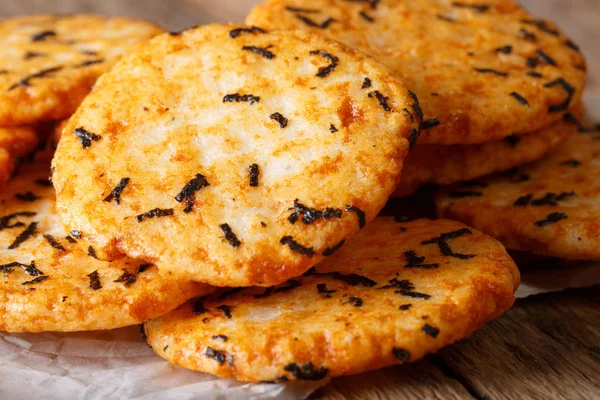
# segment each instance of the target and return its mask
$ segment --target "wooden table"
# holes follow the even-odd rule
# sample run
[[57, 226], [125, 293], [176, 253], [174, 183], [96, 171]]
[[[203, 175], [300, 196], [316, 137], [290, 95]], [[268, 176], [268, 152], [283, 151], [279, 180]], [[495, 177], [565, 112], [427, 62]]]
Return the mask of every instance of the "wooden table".
[[[589, 289], [571, 290], [555, 294], [545, 294], [519, 300], [509, 312], [497, 320], [490, 323], [471, 337], [413, 364], [393, 367], [349, 377], [335, 378], [326, 386], [313, 394], [312, 398], [335, 399], [519, 399], [600, 399], [600, 285]], [[172, 30], [210, 22], [242, 22], [246, 13], [257, 1], [249, 0], [3, 0], [0, 17], [31, 13], [58, 12], [97, 12], [109, 15], [121, 15], [151, 19]], [[590, 77], [585, 102], [596, 117], [600, 118], [600, 31], [597, 22], [600, 18], [600, 0], [525, 0], [525, 5], [538, 15], [556, 19], [582, 47], [590, 63]]]

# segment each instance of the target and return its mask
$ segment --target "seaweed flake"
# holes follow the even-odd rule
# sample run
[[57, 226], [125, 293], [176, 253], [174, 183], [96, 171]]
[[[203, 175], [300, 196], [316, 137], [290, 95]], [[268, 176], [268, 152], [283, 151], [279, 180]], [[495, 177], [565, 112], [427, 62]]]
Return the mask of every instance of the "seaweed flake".
[[130, 178], [126, 177], [127, 178], [122, 178], [118, 184], [114, 187], [109, 195], [102, 200], [105, 202], [110, 202], [114, 200], [118, 204], [120, 204], [120, 200], [122, 191], [123, 191], [130, 181]]
[[420, 122], [422, 122], [424, 117], [424, 115], [417, 96], [415, 93], [410, 90], [407, 91], [413, 102], [411, 105], [413, 111], [417, 116], [418, 117]]
[[396, 279], [398, 278], [394, 278], [390, 280], [389, 280], [387, 285], [380, 287], [379, 289], [397, 288], [400, 289], [404, 290], [411, 291], [415, 288], [414, 284], [408, 280], [405, 279], [401, 280]]
[[106, 60], [99, 58], [101, 59], [88, 60], [80, 63], [73, 66], [73, 68], [77, 69], [78, 68], [82, 68], [93, 65], [102, 63]]
[[496, 53], [511, 54], [513, 49], [514, 48], [510, 45], [504, 45], [506, 46], [499, 47], [495, 49], [495, 51]]
[[123, 272], [121, 276], [112, 282], [119, 283], [123, 283], [125, 287], [130, 287], [136, 280], [136, 275], [134, 274], [129, 273], [126, 269], [122, 269]]
[[368, 94], [369, 99], [375, 97], [378, 101], [382, 108], [387, 112], [391, 112], [393, 111], [391, 107], [390, 107], [388, 103], [389, 97], [385, 96], [382, 94], [377, 90], [373, 91]]
[[526, 40], [531, 41], [535, 41], [537, 40], [537, 36], [534, 33], [530, 32], [523, 28], [521, 28], [519, 32], [519, 36]]
[[331, 133], [335, 133], [339, 131], [338, 130], [335, 126], [334, 124], [330, 124], [330, 128], [329, 129]]
[[342, 210], [340, 209], [329, 208], [329, 207], [322, 210], [306, 206], [295, 199], [293, 208], [287, 209], [293, 212], [288, 216], [288, 220], [291, 224], [295, 224], [300, 219], [305, 225], [309, 225], [321, 219], [328, 220], [335, 218], [342, 218]]
[[225, 236], [224, 237], [227, 242], [233, 247], [235, 248], [240, 247], [241, 243], [231, 228], [227, 223], [219, 225]]
[[142, 214], [136, 216], [137, 221], [141, 223], [143, 221], [146, 219], [151, 219], [157, 217], [161, 217], [170, 216], [174, 215], [174, 210], [172, 209], [164, 209], [156, 208], [146, 213]]
[[29, 285], [37, 283], [44, 281], [49, 278], [49, 276], [43, 275], [32, 280], [28, 281], [22, 283], [22, 285]]
[[11, 273], [14, 269], [16, 267], [22, 268], [28, 275], [32, 276], [36, 276], [43, 275], [43, 272], [36, 268], [34, 259], [29, 264], [25, 264], [17, 262], [13, 262], [6, 264], [0, 266], [0, 272]]
[[324, 250], [322, 254], [322, 255], [326, 257], [330, 256], [336, 252], [338, 250], [345, 244], [345, 240], [341, 240], [340, 242], [332, 247], [329, 247]]
[[466, 254], [454, 253], [448, 243], [449, 240], [457, 238], [463, 236], [472, 234], [471, 230], [467, 228], [463, 228], [452, 232], [444, 233], [437, 237], [426, 241], [421, 242], [422, 245], [437, 244], [443, 256], [447, 256], [456, 258], [461, 259], [469, 259], [477, 256], [473, 254]]
[[432, 297], [428, 294], [417, 292], [411, 290], [401, 289], [394, 292], [403, 296], [413, 298], [428, 300], [428, 299]]
[[248, 28], [236, 28], [229, 32], [229, 36], [233, 39], [234, 39], [240, 36], [241, 34], [246, 33], [255, 34], [262, 33], [266, 33], [266, 31], [260, 28], [255, 26], [252, 26]]
[[217, 306], [216, 308], [222, 311], [225, 317], [229, 319], [233, 317], [232, 316], [231, 311], [232, 307], [227, 305], [219, 305], [221, 306]]
[[283, 236], [280, 240], [280, 244], [284, 245], [288, 245], [291, 251], [304, 255], [308, 257], [313, 257], [315, 253], [314, 249], [311, 247], [306, 247], [301, 245], [294, 240], [292, 236]]
[[553, 212], [555, 213], [548, 214], [545, 220], [535, 221], [535, 225], [539, 227], [544, 227], [551, 224], [555, 223], [568, 218], [566, 214], [558, 212]]
[[269, 46], [263, 48], [255, 46], [244, 46], [243, 45], [242, 50], [251, 52], [270, 60], [276, 57], [274, 53], [268, 50], [273, 47], [273, 45], [269, 45]]
[[320, 67], [316, 75], [318, 77], [325, 78], [337, 67], [339, 62], [339, 58], [325, 51], [321, 50], [314, 50], [309, 52], [312, 55], [318, 55], [328, 60], [331, 63], [325, 67]]
[[366, 224], [366, 215], [364, 211], [359, 208], [355, 206], [353, 206], [347, 205], [345, 209], [346, 212], [354, 212], [358, 216], [359, 224], [359, 228], [363, 228]]
[[35, 58], [48, 56], [47, 55], [46, 53], [42, 53], [30, 51], [28, 51], [24, 54], [23, 59], [25, 60], [29, 60]]
[[216, 361], [220, 364], [222, 365], [226, 361], [227, 357], [227, 353], [224, 351], [212, 349], [211, 347], [207, 347], [205, 351], [205, 356], [212, 359]]
[[572, 40], [568, 39], [565, 41], [565, 45], [575, 51], [579, 53], [581, 52], [580, 47], [575, 43]]
[[534, 199], [533, 195], [530, 194], [519, 197], [513, 204], [515, 206], [525, 206], [529, 205], [536, 206], [558, 206], [559, 202], [567, 200], [574, 196], [576, 196], [576, 192], [563, 192], [559, 194], [548, 192], [543, 196], [538, 199]]
[[470, 4], [459, 2], [454, 2], [451, 4], [455, 7], [460, 8], [466, 8], [471, 9], [479, 13], [483, 13], [488, 11], [491, 7], [488, 5], [480, 4], [482, 5], [474, 4]]
[[53, 67], [45, 69], [31, 75], [26, 76], [18, 82], [9, 87], [8, 91], [14, 90], [18, 87], [29, 87], [31, 79], [43, 78], [47, 77], [51, 75], [56, 72], [60, 71], [64, 67], [59, 66]]
[[21, 244], [32, 237], [36, 232], [38, 222], [31, 222], [24, 231], [20, 233], [10, 246], [7, 248], [11, 250], [18, 248]]
[[98, 259], [95, 249], [90, 245], [88, 248], [87, 254], [92, 257], [96, 259]]
[[404, 253], [407, 263], [403, 268], [414, 268], [433, 269], [438, 268], [439, 264], [435, 263], [431, 264], [422, 264], [425, 260], [424, 256], [418, 257], [415, 251], [408, 251]]
[[25, 193], [18, 193], [14, 195], [14, 197], [22, 201], [27, 202], [34, 202], [42, 198], [35, 195], [35, 194], [29, 191]]
[[23, 222], [18, 222], [18, 221], [11, 225], [11, 221], [16, 218], [21, 217], [32, 217], [38, 215], [34, 212], [19, 212], [11, 214], [1, 217], [0, 218], [0, 231], [17, 227], [24, 226]]
[[34, 181], [37, 185], [41, 186], [46, 187], [53, 187], [53, 186], [52, 182], [48, 179], [37, 179]]
[[409, 145], [409, 151], [413, 149], [417, 142], [420, 136], [421, 131], [419, 129], [411, 128], [409, 131], [409, 139], [408, 137]]
[[554, 59], [540, 49], [538, 49], [537, 48], [536, 53], [545, 63], [549, 65], [555, 66], [557, 65]]
[[431, 118], [423, 121], [420, 127], [421, 130], [427, 130], [437, 126], [440, 125], [440, 122], [438, 118], [437, 117], [435, 118]]
[[503, 72], [499, 71], [489, 68], [474, 68], [474, 72], [475, 71], [479, 73], [492, 74], [497, 76], [508, 77], [508, 73]]
[[543, 74], [540, 73], [535, 71], [530, 71], [525, 74], [532, 77], [539, 79], [539, 78], [543, 78]]
[[347, 299], [349, 300], [344, 303], [345, 304], [351, 304], [355, 307], [362, 307], [363, 303], [363, 301], [361, 298], [352, 296]]
[[363, 83], [361, 89], [371, 88], [370, 87], [372, 86], [372, 82], [370, 78], [366, 77], [365, 77], [363, 81]]
[[559, 78], [545, 84], [544, 87], [548, 88], [552, 88], [556, 86], [560, 86], [567, 94], [566, 100], [562, 103], [554, 105], [550, 105], [548, 109], [549, 112], [560, 112], [568, 110], [570, 104], [573, 96], [575, 92], [575, 88], [574, 88], [563, 78]]
[[376, 282], [364, 276], [352, 273], [350, 274], [343, 274], [339, 272], [319, 273], [314, 272], [318, 276], [328, 276], [336, 280], [338, 280], [352, 286], [357, 286], [372, 287], [378, 284]]
[[409, 362], [411, 358], [411, 356], [409, 352], [403, 348], [393, 347], [392, 352], [392, 353], [396, 359], [404, 363]]
[[94, 290], [98, 290], [102, 288], [98, 272], [97, 270], [87, 275], [89, 278], [89, 286]]
[[251, 94], [245, 94], [243, 95], [236, 93], [232, 94], [227, 94], [223, 99], [223, 103], [234, 102], [238, 103], [241, 102], [246, 102], [252, 105], [252, 104], [260, 102], [260, 98], [259, 96], [255, 96]]
[[77, 243], [75, 239], [74, 239], [70, 236], [65, 236], [65, 238], [70, 244], [74, 244]]
[[297, 13], [320, 13], [320, 10], [316, 9], [298, 8], [299, 7], [286, 6], [286, 10]]
[[439, 329], [432, 326], [428, 324], [426, 324], [422, 327], [422, 331], [428, 335], [436, 339], [439, 333]]
[[528, 206], [531, 201], [533, 197], [533, 195], [529, 194], [528, 195], [520, 196], [513, 204], [513, 206]]
[[375, 21], [375, 19], [367, 14], [365, 11], [360, 11], [359, 14], [362, 18], [368, 22], [372, 22], [371, 23]]
[[412, 304], [410, 303], [406, 303], [408, 304], [403, 304], [399, 306], [399, 310], [405, 311], [409, 310], [412, 306]]
[[228, 337], [225, 335], [220, 334], [211, 337], [212, 340], [216, 340], [224, 342], [226, 342], [228, 341]]
[[450, 198], [453, 198], [458, 199], [463, 198], [482, 197], [484, 193], [477, 191], [452, 191], [448, 194]]
[[85, 149], [91, 146], [91, 142], [93, 141], [97, 142], [103, 137], [99, 135], [97, 135], [86, 130], [82, 127], [81, 127], [74, 129], [73, 133], [80, 141], [82, 145], [82, 148]]
[[522, 19], [521, 23], [534, 26], [538, 28], [540, 30], [546, 33], [550, 34], [554, 36], [559, 36], [560, 32], [557, 30], [551, 28], [546, 21], [542, 20], [534, 19]]
[[321, 29], [327, 29], [333, 22], [337, 22], [336, 20], [331, 17], [328, 18], [321, 23], [320, 24], [316, 22], [308, 17], [299, 14], [295, 14], [296, 18], [298, 19], [307, 25], [311, 27], [313, 27]]
[[448, 16], [443, 15], [439, 14], [438, 13], [437, 18], [444, 21], [453, 23], [457, 22], [457, 20]]
[[259, 184], [259, 179], [260, 170], [258, 164], [254, 163], [248, 168], [249, 172], [249, 186], [253, 187], [257, 187]]
[[518, 93], [514, 91], [509, 94], [509, 95], [516, 99], [520, 104], [529, 106], [527, 99], [526, 99]]
[[150, 347], [147, 342], [147, 335], [145, 331], [145, 326], [143, 323], [139, 325], [140, 335], [141, 339]]
[[270, 119], [274, 120], [279, 123], [280, 127], [282, 128], [286, 128], [288, 124], [288, 119], [284, 117], [281, 113], [277, 112], [275, 113], [270, 115]]
[[315, 368], [311, 361], [303, 365], [294, 363], [290, 363], [284, 367], [284, 370], [291, 373], [296, 379], [301, 380], [306, 380], [317, 381], [323, 379], [327, 374], [329, 370], [325, 367]]
[[529, 57], [526, 59], [526, 63], [527, 67], [531, 68], [535, 68], [538, 65], [539, 61], [537, 58], [533, 57]]
[[281, 286], [274, 289], [273, 293], [280, 293], [287, 292], [301, 285], [301, 282], [297, 280], [291, 279], [293, 280], [288, 280], [285, 285], [286, 286]]
[[209, 310], [204, 307], [204, 302], [205, 298], [203, 297], [201, 298], [197, 298], [192, 300], [191, 302], [191, 306], [192, 312], [198, 315], [204, 314], [205, 313], [209, 311]]
[[404, 115], [408, 117], [411, 123], [415, 122], [414, 121], [414, 117], [412, 113], [406, 108], [403, 108], [402, 111]]
[[229, 297], [241, 292], [242, 291], [245, 289], [241, 287], [239, 288], [233, 288], [228, 290], [221, 294], [218, 298], [220, 300], [222, 300]]
[[325, 298], [330, 298], [332, 297], [331, 294], [337, 292], [337, 290], [328, 290], [326, 286], [326, 283], [321, 283], [316, 285], [318, 293], [321, 294], [323, 294]]
[[142, 263], [144, 264], [140, 264], [137, 268], [136, 273], [139, 274], [144, 272], [151, 267], [151, 264], [149, 263]]
[[573, 114], [569, 112], [565, 114], [564, 118], [568, 121], [573, 123], [578, 126], [578, 131], [581, 133], [589, 133], [600, 132], [600, 124], [598, 124], [590, 126], [586, 126]]
[[195, 177], [188, 182], [177, 196], [175, 196], [175, 200], [180, 203], [185, 200], [186, 206], [184, 210], [185, 213], [188, 213], [192, 211], [195, 200], [195, 193], [201, 189], [210, 185], [207, 179], [204, 175], [200, 174], [196, 174]]
[[51, 30], [46, 30], [33, 35], [31, 37], [32, 42], [35, 42], [44, 41], [46, 38], [55, 37], [57, 36], [56, 32]]
[[65, 249], [52, 235], [48, 234], [44, 234], [43, 236], [51, 246], [52, 247], [60, 251], [65, 251]]

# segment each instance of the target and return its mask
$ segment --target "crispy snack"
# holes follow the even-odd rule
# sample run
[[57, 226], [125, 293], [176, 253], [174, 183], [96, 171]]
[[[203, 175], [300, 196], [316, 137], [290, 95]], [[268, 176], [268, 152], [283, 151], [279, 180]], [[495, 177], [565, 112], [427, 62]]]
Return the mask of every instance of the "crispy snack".
[[536, 254], [576, 260], [600, 260], [600, 135], [596, 133], [583, 133], [571, 137], [554, 152], [539, 161], [509, 173], [490, 177], [482, 180], [475, 186], [458, 185], [445, 188], [437, 195], [436, 204], [439, 215], [460, 220], [495, 237], [510, 249], [529, 251]]
[[430, 144], [471, 144], [498, 140], [511, 135], [533, 132], [559, 120], [569, 107], [581, 98], [586, 78], [586, 62], [578, 47], [563, 34], [553, 22], [536, 19], [514, 1], [508, 0], [465, 1], [391, 0], [382, 1], [318, 0], [267, 0], [248, 16], [247, 23], [270, 29], [305, 29], [320, 33], [363, 51], [381, 61], [395, 71], [419, 97], [427, 121], [420, 142]]
[[6, 183], [13, 173], [19, 159], [24, 156], [35, 150], [38, 143], [38, 135], [35, 128], [31, 127], [22, 127], [18, 128], [0, 128], [0, 189]]
[[72, 15], [64, 16], [41, 15], [12, 18], [0, 22], [0, 46], [2, 50], [0, 61], [0, 126], [30, 125], [37, 122], [64, 118], [72, 114], [83, 99], [89, 92], [98, 77], [112, 66], [116, 60], [135, 45], [148, 40], [163, 31], [149, 22], [119, 18], [110, 18], [93, 15]]
[[92, 247], [85, 250], [76, 245], [73, 236], [78, 236], [78, 232], [71, 232], [71, 237], [64, 231], [55, 211], [54, 191], [49, 180], [49, 162], [24, 166], [19, 174], [0, 194], [0, 304], [0, 330], [16, 332], [71, 331], [108, 329], [137, 324], [166, 313], [192, 297], [209, 293], [209, 288], [201, 284], [160, 276], [155, 266], [125, 258], [111, 263], [95, 260]]
[[512, 304], [520, 278], [517, 268], [500, 243], [455, 221], [418, 220], [411, 222], [396, 222], [392, 217], [379, 217], [331, 257], [303, 276], [276, 287], [233, 289], [188, 302], [167, 315], [144, 324], [147, 341], [158, 355], [179, 366], [244, 381], [262, 381], [313, 380], [350, 374], [416, 360], [470, 334], [489, 320], [503, 314]]
[[409, 145], [418, 136], [418, 117], [400, 110], [419, 110], [418, 102], [384, 67], [357, 51], [307, 32], [265, 32], [256, 28], [234, 25], [211, 25], [177, 34], [163, 34], [120, 61], [112, 71], [102, 77], [65, 128], [54, 161], [59, 213], [67, 227], [80, 231], [87, 246], [92, 245], [102, 260], [125, 254], [155, 263], [160, 269], [218, 286], [242, 286], [278, 284], [303, 273], [325, 256], [328, 250], [353, 234], [378, 214], [397, 184]]
[[410, 195], [426, 184], [433, 184], [446, 185], [476, 179], [494, 172], [503, 171], [537, 160], [569, 137], [577, 132], [577, 125], [572, 123], [566, 116], [562, 121], [556, 122], [551, 126], [523, 136], [510, 136], [500, 140], [481, 144], [467, 145], [416, 145], [405, 161], [401, 183], [397, 186], [394, 196], [399, 197]]

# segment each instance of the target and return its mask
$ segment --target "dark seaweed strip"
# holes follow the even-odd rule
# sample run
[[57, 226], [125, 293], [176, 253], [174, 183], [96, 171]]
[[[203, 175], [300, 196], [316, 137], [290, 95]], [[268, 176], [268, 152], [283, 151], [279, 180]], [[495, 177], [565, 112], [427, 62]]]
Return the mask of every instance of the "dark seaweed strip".
[[474, 191], [453, 191], [449, 192], [449, 197], [458, 199], [459, 198], [465, 198], [480, 197], [484, 196], [482, 192]]
[[200, 298], [196, 298], [191, 301], [191, 306], [192, 312], [198, 315], [201, 315], [209, 311], [209, 310], [205, 308], [203, 303], [205, 299], [204, 297]]
[[337, 67], [339, 62], [339, 58], [325, 51], [321, 50], [314, 50], [309, 52], [312, 55], [318, 55], [324, 58], [330, 62], [329, 66], [319, 68], [319, 69], [316, 75], [318, 77], [325, 78]]
[[288, 123], [288, 119], [284, 117], [281, 113], [277, 112], [275, 113], [270, 115], [270, 119], [274, 120], [279, 123], [279, 124], [282, 129], [287, 127]]
[[223, 312], [224, 316], [229, 319], [233, 317], [232, 316], [231, 311], [232, 307], [227, 305], [219, 305], [221, 306], [217, 306], [216, 308]]
[[144, 324], [143, 323], [139, 325], [140, 335], [141, 339], [150, 347], [151, 347], [147, 342], [147, 335], [146, 333]]
[[412, 268], [433, 269], [438, 268], [439, 264], [436, 263], [432, 264], [424, 264], [425, 258], [424, 256], [420, 257], [417, 256], [415, 251], [408, 251], [404, 253], [407, 263], [403, 268]]
[[28, 275], [32, 276], [36, 276], [43, 275], [43, 272], [36, 268], [34, 259], [28, 264], [24, 264], [17, 262], [12, 262], [8, 264], [0, 265], [0, 272], [11, 273], [14, 269], [16, 267], [22, 268]]
[[151, 264], [147, 263], [144, 263], [139, 265], [136, 271], [137, 274], [143, 273], [144, 272], [151, 267]]
[[392, 354], [393, 354], [395, 358], [404, 363], [408, 362], [411, 360], [411, 356], [409, 352], [406, 350], [402, 348], [394, 347], [392, 350]]
[[414, 117], [413, 115], [407, 108], [403, 108], [402, 112], [403, 112], [404, 115], [408, 117], [411, 123], [415, 122], [414, 121]]
[[513, 49], [514, 48], [510, 45], [506, 45], [495, 49], [495, 52], [500, 53], [507, 54], [511, 54]]
[[513, 206], [518, 206], [516, 207], [523, 206], [528, 206], [531, 201], [533, 197], [534, 196], [530, 194], [519, 197], [513, 204]]
[[102, 288], [98, 272], [97, 270], [87, 275], [89, 278], [89, 283], [90, 287], [94, 290], [98, 290]]
[[120, 200], [122, 191], [123, 191], [130, 181], [130, 178], [126, 177], [127, 178], [122, 178], [118, 184], [114, 187], [109, 195], [102, 200], [105, 202], [110, 202], [114, 199], [117, 204], [120, 204]]
[[537, 48], [536, 53], [545, 63], [549, 65], [555, 66], [557, 65], [554, 59], [540, 49], [538, 49]]
[[237, 237], [233, 232], [230, 226], [226, 223], [219, 226], [223, 232], [225, 236], [224, 237], [227, 242], [233, 247], [236, 248], [240, 246], [241, 244]]
[[410, 304], [403, 304], [399, 306], [399, 310], [405, 311], [409, 310], [412, 306], [412, 304], [408, 303]]
[[102, 59], [96, 59], [92, 60], [88, 60], [78, 64], [77, 64], [72, 67], [76, 69], [78, 68], [82, 68], [93, 65], [102, 63], [106, 60]]
[[330, 298], [332, 297], [331, 294], [337, 292], [336, 290], [328, 290], [325, 283], [321, 283], [316, 285], [318, 293], [321, 294], [323, 294], [325, 298]]
[[565, 114], [565, 120], [566, 120], [573, 123], [578, 126], [578, 131], [581, 133], [587, 133], [600, 132], [600, 124], [598, 124], [590, 126], [585, 126], [578, 117], [577, 117], [573, 114], [569, 112], [569, 113]]
[[273, 292], [274, 291], [274, 287], [269, 287], [261, 294], [257, 294], [253, 296], [254, 298], [258, 299], [262, 298], [266, 298], [270, 296]]
[[144, 221], [146, 219], [151, 219], [157, 217], [161, 217], [170, 216], [174, 215], [174, 210], [172, 209], [164, 209], [156, 208], [146, 213], [142, 214], [136, 216], [137, 221], [140, 222]]
[[195, 193], [201, 189], [210, 185], [207, 179], [204, 175], [200, 174], [196, 174], [195, 177], [188, 182], [177, 196], [175, 196], [175, 200], [180, 203], [185, 200], [186, 204], [186, 208], [184, 210], [185, 213], [188, 213], [192, 211], [195, 198]]
[[503, 72], [499, 71], [489, 68], [474, 68], [474, 72], [475, 71], [479, 73], [492, 74], [497, 76], [508, 77], [508, 73]]
[[223, 103], [234, 102], [247, 102], [251, 105], [260, 102], [260, 98], [259, 96], [255, 96], [251, 94], [247, 94], [241, 95], [237, 93], [233, 93], [235, 94], [227, 94], [223, 99]]
[[316, 273], [317, 276], [328, 276], [332, 278], [343, 282], [352, 286], [357, 286], [372, 287], [376, 285], [376, 282], [364, 276], [352, 273], [353, 274], [343, 274], [339, 272], [332, 272], [328, 273], [321, 273], [323, 274]]
[[44, 276], [40, 276], [32, 280], [28, 281], [22, 283], [22, 285], [29, 285], [37, 283], [44, 281], [49, 278], [49, 276], [43, 275]]
[[34, 202], [42, 198], [37, 196], [36, 195], [29, 191], [25, 193], [18, 193], [14, 195], [14, 197], [22, 201], [27, 202]]
[[332, 24], [330, 23], [336, 22], [336, 20], [330, 17], [325, 20], [321, 23], [320, 24], [307, 17], [303, 15], [296, 14], [295, 16], [301, 21], [307, 25], [311, 27], [313, 27], [321, 29], [326, 29]]
[[509, 144], [513, 148], [517, 146], [520, 141], [520, 139], [519, 137], [514, 135], [512, 135], [505, 137], [503, 140]]
[[408, 290], [402, 289], [403, 290], [398, 290], [394, 292], [403, 296], [413, 298], [428, 300], [431, 296], [427, 294], [413, 291], [412, 290]]
[[130, 287], [136, 280], [136, 275], [134, 274], [129, 273], [127, 270], [123, 269], [123, 272], [121, 276], [115, 280], [113, 281], [116, 283], [123, 283], [125, 287]]
[[363, 83], [361, 89], [371, 88], [370, 87], [372, 86], [372, 82], [370, 78], [366, 77], [365, 77], [363, 81]]
[[1, 217], [0, 218], [0, 231], [17, 227], [24, 226], [23, 222], [16, 222], [10, 226], [11, 221], [16, 218], [23, 216], [24, 217], [32, 217], [38, 215], [34, 212], [19, 212], [11, 214]]
[[33, 222], [28, 225], [28, 226], [23, 232], [22, 231], [8, 248], [10, 250], [18, 248], [21, 244], [33, 236], [36, 232], [38, 222]]
[[37, 185], [41, 186], [46, 187], [53, 187], [53, 186], [52, 182], [48, 179], [37, 179], [34, 181]]
[[322, 254], [322, 255], [327, 257], [332, 255], [333, 254], [343, 246], [345, 242], [345, 240], [341, 240], [339, 243], [332, 247], [329, 247], [324, 250]]
[[53, 236], [49, 234], [42, 235], [48, 242], [52, 247], [60, 251], [65, 251], [65, 249]]
[[559, 206], [558, 202], [566, 200], [576, 195], [575, 192], [563, 192], [559, 194], [548, 192], [543, 196], [538, 199], [531, 200], [531, 206], [546, 206], [544, 205], [553, 206]]
[[467, 255], [453, 252], [448, 243], [449, 240], [457, 238], [463, 236], [472, 234], [471, 230], [467, 228], [463, 228], [456, 231], [444, 233], [437, 237], [426, 241], [421, 242], [422, 245], [437, 244], [441, 251], [442, 255], [456, 258], [461, 259], [470, 259], [476, 256], [473, 254], [469, 254]]
[[338, 130], [335, 126], [334, 124], [330, 124], [330, 128], [329, 129], [331, 133], [335, 133], [339, 131]]
[[580, 47], [575, 43], [569, 39], [568, 38], [565, 42], [565, 45], [575, 51], [579, 53], [581, 52]]
[[205, 351], [205, 356], [212, 359], [216, 361], [221, 365], [226, 361], [227, 357], [227, 353], [224, 351], [212, 349], [211, 347], [207, 347]]
[[294, 210], [293, 213], [288, 216], [288, 221], [292, 224], [294, 224], [300, 219], [304, 224], [308, 225], [322, 219], [329, 220], [335, 218], [342, 218], [342, 209], [326, 208], [323, 210], [318, 210], [318, 209], [306, 206], [301, 203], [299, 203], [298, 199], [294, 199], [294, 207], [287, 210]]
[[347, 299], [349, 300], [344, 303], [345, 304], [351, 304], [355, 307], [362, 307], [363, 303], [363, 301], [361, 298], [352, 296]]
[[455, 7], [460, 8], [466, 8], [471, 9], [479, 13], [483, 13], [488, 11], [491, 7], [488, 5], [469, 4], [460, 2], [454, 2], [451, 4]]
[[363, 228], [366, 224], [366, 215], [364, 211], [359, 208], [355, 206], [353, 206], [347, 205], [345, 209], [346, 212], [354, 212], [358, 216], [359, 224], [359, 228]]
[[548, 111], [551, 112], [560, 112], [568, 110], [570, 104], [573, 96], [576, 90], [563, 78], [559, 78], [545, 84], [544, 87], [548, 88], [552, 88], [558, 86], [560, 86], [567, 94], [567, 99], [562, 103], [554, 105], [549, 106]]
[[537, 58], [533, 57], [528, 57], [526, 61], [526, 63], [527, 67], [531, 68], [535, 68], [538, 64], [539, 60]]
[[417, 142], [420, 136], [421, 131], [419, 129], [411, 128], [409, 131], [409, 139], [408, 137], [409, 145], [409, 151], [413, 149]]
[[526, 40], [531, 41], [536, 41], [537, 39], [536, 35], [534, 33], [530, 32], [523, 28], [521, 28], [519, 32], [519, 36], [520, 36]]
[[423, 121], [420, 127], [421, 130], [427, 130], [437, 126], [440, 125], [440, 122], [438, 118], [432, 118]]
[[389, 280], [387, 285], [380, 287], [379, 289], [397, 288], [401, 289], [411, 291], [415, 288], [414, 284], [408, 280], [405, 279], [401, 280], [396, 279], [398, 278], [394, 278], [390, 280]]
[[362, 18], [368, 22], [372, 22], [371, 23], [375, 21], [375, 19], [367, 14], [365, 11], [360, 11], [359, 14]]
[[304, 13], [320, 13], [320, 10], [316, 9], [299, 8], [297, 7], [288, 6], [287, 5], [286, 10], [293, 12]]
[[536, 78], [543, 78], [543, 75], [541, 73], [533, 71], [530, 71], [525, 74], [527, 75]]
[[274, 289], [273, 293], [281, 293], [289, 291], [301, 285], [301, 282], [297, 280], [288, 280], [285, 285], [286, 286], [281, 286]]
[[273, 47], [272, 45], [263, 48], [255, 46], [244, 46], [243, 45], [242, 50], [247, 51], [249, 51], [270, 60], [276, 57], [275, 54], [268, 50], [269, 49]]
[[255, 163], [249, 166], [249, 185], [252, 187], [257, 187], [259, 184], [259, 178], [260, 170], [258, 164]]
[[178, 31], [172, 31], [168, 33], [172, 36], [179, 36], [183, 34], [185, 32], [189, 30], [195, 29], [199, 27], [199, 25], [195, 25], [188, 27]]
[[306, 247], [301, 245], [294, 240], [292, 236], [285, 236], [280, 239], [280, 244], [284, 245], [288, 245], [291, 251], [310, 257], [313, 257], [315, 253], [314, 249], [311, 247]]
[[91, 142], [93, 141], [97, 142], [98, 141], [103, 137], [99, 135], [97, 135], [86, 130], [82, 127], [81, 127], [74, 129], [73, 133], [80, 141], [82, 145], [82, 148], [85, 149], [91, 146]]
[[48, 38], [57, 36], [56, 32], [50, 30], [46, 30], [33, 35], [31, 37], [32, 42], [36, 42], [43, 41]]
[[246, 33], [254, 34], [261, 33], [267, 33], [262, 29], [256, 26], [252, 26], [248, 28], [238, 28], [233, 30], [229, 32], [229, 36], [233, 39], [234, 39], [240, 36], [241, 34]]
[[438, 13], [437, 18], [444, 21], [454, 23], [458, 21], [456, 19], [443, 15], [439, 14]]
[[284, 370], [291, 373], [296, 379], [300, 380], [304, 380], [317, 381], [323, 379], [327, 374], [329, 370], [325, 367], [317, 368], [310, 362], [303, 365], [294, 363], [290, 363], [284, 367]]
[[47, 54], [46, 53], [42, 53], [30, 51], [28, 51], [24, 54], [23, 59], [25, 60], [29, 60], [35, 58], [47, 56]]
[[27, 76], [17, 83], [9, 87], [8, 91], [14, 90], [18, 87], [26, 87], [30, 86], [30, 82], [32, 79], [43, 78], [47, 77], [55, 72], [60, 71], [63, 67], [59, 66], [45, 69], [34, 74]]
[[412, 108], [414, 113], [418, 116], [420, 122], [422, 122], [424, 117], [424, 115], [417, 96], [415, 93], [410, 90], [407, 91], [413, 102], [411, 105]]
[[70, 244], [74, 244], [77, 243], [75, 239], [74, 239], [70, 236], [66, 236], [65, 238]]
[[245, 289], [243, 288], [235, 288], [228, 290], [220, 295], [218, 298], [220, 300], [227, 298], [238, 293], [239, 293]]
[[512, 91], [509, 95], [516, 99], [520, 104], [529, 106], [529, 104], [527, 100], [522, 96], [516, 92]]
[[90, 245], [88, 248], [87, 254], [92, 257], [96, 259], [98, 259], [95, 249]]
[[550, 34], [554, 36], [559, 36], [560, 32], [557, 30], [551, 28], [547, 22], [543, 20], [529, 19], [523, 19], [525, 20], [521, 20], [521, 23], [534, 26], [538, 28], [540, 30], [546, 33]]
[[535, 222], [535, 225], [539, 227], [543, 227], [560, 221], [568, 218], [568, 217], [565, 213], [555, 212], [548, 215], [547, 215], [546, 219]]
[[422, 331], [428, 335], [436, 339], [439, 333], [439, 329], [432, 326], [428, 324], [426, 324], [422, 327]]

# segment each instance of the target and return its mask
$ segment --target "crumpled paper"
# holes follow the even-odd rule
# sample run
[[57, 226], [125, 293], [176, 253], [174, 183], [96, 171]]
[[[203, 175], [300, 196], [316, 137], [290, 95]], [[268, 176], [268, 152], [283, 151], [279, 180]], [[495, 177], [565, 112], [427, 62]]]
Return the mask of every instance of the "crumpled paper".
[[[186, 370], [172, 365], [155, 355], [141, 339], [138, 326], [102, 332], [16, 334], [0, 333], [0, 399], [20, 400], [39, 399], [59, 400], [70, 399], [94, 400], [99, 399], [158, 399], [162, 400], [223, 399], [303, 399], [328, 381], [314, 382], [293, 382], [287, 385], [279, 384], [246, 384], [230, 379], [220, 379], [210, 375]], [[600, 263], [577, 263], [573, 265], [550, 267], [541, 263], [538, 267], [524, 269], [522, 273], [522, 284], [516, 295], [521, 298], [537, 294], [600, 284]]]

